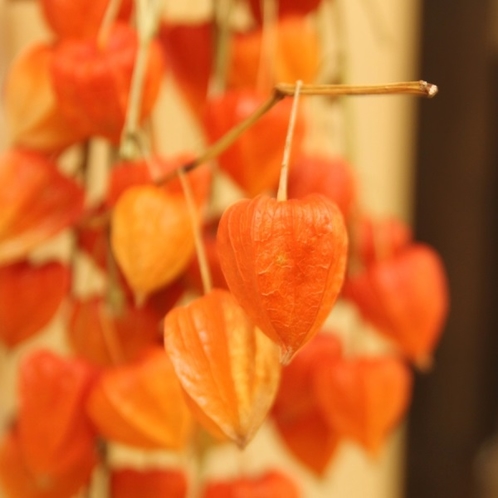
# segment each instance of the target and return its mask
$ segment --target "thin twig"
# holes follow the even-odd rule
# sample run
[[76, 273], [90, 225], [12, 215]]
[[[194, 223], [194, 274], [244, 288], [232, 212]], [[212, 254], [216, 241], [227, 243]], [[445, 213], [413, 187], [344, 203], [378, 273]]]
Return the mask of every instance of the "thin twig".
[[124, 126], [122, 132], [119, 153], [120, 157], [127, 159], [135, 159], [139, 157], [143, 154], [143, 147], [140, 140], [139, 131], [142, 98], [147, 66], [148, 52], [150, 43], [155, 33], [160, 15], [160, 4], [159, 0], [152, 0], [152, 7], [149, 7], [148, 0], [137, 0], [136, 9], [138, 36], [138, 48], [132, 78], [129, 99]]
[[99, 46], [103, 46], [106, 44], [110, 29], [116, 18], [120, 8], [121, 4], [121, 0], [110, 0], [105, 11], [99, 30], [97, 39]]
[[277, 201], [283, 201], [287, 200], [287, 193], [288, 175], [291, 149], [297, 115], [299, 97], [302, 86], [302, 81], [299, 80], [296, 84], [294, 98], [290, 116], [284, 151], [281, 171], [280, 174], [279, 185], [277, 195]]
[[228, 67], [230, 56], [230, 43], [231, 39], [230, 20], [232, 14], [233, 0], [226, 0], [223, 2], [217, 1], [215, 3], [217, 26], [216, 50], [215, 54], [214, 71], [209, 85], [208, 94], [209, 96], [222, 94], [226, 86], [226, 82]]
[[261, 9], [263, 13], [263, 21], [259, 63], [256, 82], [256, 87], [258, 91], [265, 92], [272, 86], [275, 80], [275, 74], [273, 62], [276, 60], [277, 42], [277, 22], [278, 6], [276, 0], [261, 0]]
[[208, 294], [212, 289], [212, 281], [205, 249], [202, 238], [199, 219], [191, 187], [185, 172], [180, 168], [178, 171], [178, 175], [185, 197], [194, 235], [194, 242], [200, 270], [204, 294]]
[[[411, 95], [432, 98], [437, 94], [438, 90], [437, 86], [424, 81], [420, 80], [418, 81], [395, 83], [379, 85], [351, 85], [347, 84], [333, 85], [302, 85], [301, 92], [302, 95], [318, 95], [335, 96], [354, 95], [358, 96], [377, 95]], [[281, 83], [276, 85], [275, 90], [280, 93], [286, 96], [294, 95], [296, 84], [291, 84]]]
[[[167, 183], [178, 175], [179, 169], [186, 173], [218, 156], [234, 143], [237, 139], [241, 135], [284, 98], [295, 95], [296, 85], [281, 83], [275, 86], [271, 96], [247, 118], [234, 127], [208, 148], [198, 157], [162, 178], [157, 179], [155, 183], [159, 185]], [[300, 95], [311, 96], [321, 95], [338, 96], [348, 95], [352, 96], [373, 95], [411, 95], [432, 98], [437, 94], [438, 90], [436, 85], [421, 80], [417, 81], [377, 85], [302, 85], [300, 89]], [[90, 225], [95, 226], [91, 216], [83, 220], [81, 225], [86, 226]], [[102, 220], [108, 223], [109, 217], [103, 216]]]
[[[419, 81], [407, 82], [379, 85], [301, 85], [300, 95], [313, 96], [323, 95], [336, 96], [349, 95], [353, 96], [370, 95], [410, 95], [427, 97], [431, 98], [437, 94], [437, 86], [421, 80]], [[287, 97], [295, 94], [296, 84], [281, 83], [276, 85], [270, 98], [266, 101], [247, 118], [234, 127], [213, 144], [203, 153], [195, 159], [182, 167], [185, 172], [191, 171], [200, 165], [213, 159], [223, 152], [241, 135], [261, 118], [265, 114], [273, 108], [278, 102]], [[175, 171], [157, 181], [158, 184], [166, 183], [175, 177], [177, 173]]]

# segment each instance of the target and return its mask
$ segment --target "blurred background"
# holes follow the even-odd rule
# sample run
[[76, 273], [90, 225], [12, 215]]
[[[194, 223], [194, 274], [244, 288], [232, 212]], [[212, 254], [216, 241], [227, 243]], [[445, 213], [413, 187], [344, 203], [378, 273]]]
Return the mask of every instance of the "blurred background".
[[[435, 246], [445, 261], [451, 285], [451, 311], [446, 331], [437, 351], [433, 371], [417, 376], [413, 403], [407, 426], [394, 435], [377, 462], [372, 462], [354, 447], [345, 446], [327, 476], [328, 486], [320, 495], [312, 481], [307, 484], [310, 496], [406, 498], [487, 498], [498, 497], [498, 432], [496, 437], [498, 409], [498, 308], [495, 304], [496, 295], [498, 240], [498, 139], [498, 2], [494, 0], [333, 0], [329, 0], [332, 16], [341, 15], [343, 51], [347, 59], [347, 82], [361, 84], [423, 79], [439, 85], [440, 94], [433, 100], [392, 97], [361, 98], [348, 100], [348, 120], [338, 122], [322, 116], [320, 138], [315, 146], [340, 149], [338, 135], [351, 134], [354, 138], [353, 161], [360, 177], [363, 202], [375, 215], [396, 215], [414, 223], [416, 238]], [[35, 0], [0, 0], [0, 82], [14, 56], [33, 41], [51, 37], [44, 25]], [[15, 364], [32, 345], [28, 345], [1, 367], [0, 413], [4, 422], [15, 409]], [[199, 147], [198, 138], [185, 132], [191, 125], [188, 116], [164, 121], [164, 147], [171, 152], [190, 146]], [[207, 12], [205, 0], [185, 0], [181, 2], [165, 2], [165, 16], [178, 20]], [[173, 83], [167, 81], [162, 105], [169, 105], [178, 101]], [[0, 103], [0, 150], [5, 150], [9, 143]], [[252, 455], [257, 458], [265, 444], [256, 440]], [[46, 333], [58, 339], [53, 327]], [[330, 31], [338, 25], [331, 17]], [[176, 112], [182, 113], [181, 102]]]

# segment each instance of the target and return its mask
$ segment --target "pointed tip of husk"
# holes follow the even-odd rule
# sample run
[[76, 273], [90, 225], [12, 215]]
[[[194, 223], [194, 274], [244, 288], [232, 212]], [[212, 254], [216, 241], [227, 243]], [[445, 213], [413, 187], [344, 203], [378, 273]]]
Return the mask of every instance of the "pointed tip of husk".
[[281, 365], [285, 366], [289, 364], [294, 356], [296, 352], [296, 350], [292, 348], [285, 346], [281, 345], [280, 350], [280, 361]]
[[141, 293], [136, 293], [134, 296], [134, 302], [136, 307], [138, 308], [142, 308], [144, 305], [147, 299], [147, 295], [145, 293], [139, 292]]
[[425, 373], [429, 373], [432, 369], [434, 364], [434, 360], [432, 356], [430, 355], [419, 355], [414, 361], [414, 365], [418, 371], [425, 374]]

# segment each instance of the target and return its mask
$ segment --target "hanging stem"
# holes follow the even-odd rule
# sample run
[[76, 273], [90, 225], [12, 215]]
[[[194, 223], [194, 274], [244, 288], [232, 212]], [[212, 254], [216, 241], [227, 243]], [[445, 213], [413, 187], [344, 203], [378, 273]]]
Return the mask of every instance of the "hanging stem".
[[288, 175], [291, 149], [297, 115], [299, 97], [302, 85], [302, 81], [298, 81], [295, 86], [295, 91], [292, 109], [291, 112], [284, 150], [283, 159], [279, 182], [279, 186], [277, 194], [277, 201], [283, 201], [287, 200], [287, 193]]
[[106, 44], [110, 29], [117, 16], [119, 9], [121, 5], [121, 0], [110, 0], [105, 11], [99, 30], [97, 38], [99, 46], [103, 46]]
[[185, 197], [191, 220], [194, 234], [194, 240], [202, 281], [204, 294], [208, 294], [212, 289], [212, 281], [204, 245], [202, 239], [200, 223], [191, 187], [186, 174], [181, 167], [177, 173], [180, 180]]
[[222, 1], [218, 0], [215, 3], [217, 25], [217, 33], [215, 59], [213, 75], [210, 82], [208, 93], [210, 95], [217, 95], [223, 93], [226, 85], [226, 78], [228, 67], [230, 52], [230, 40], [231, 36], [229, 23], [232, 11], [233, 4], [233, 0], [226, 0]]
[[137, 0], [136, 6], [137, 14], [138, 44], [137, 54], [134, 68], [132, 76], [129, 100], [126, 115], [125, 122], [122, 133], [119, 154], [123, 159], [135, 159], [142, 155], [143, 149], [139, 134], [139, 130], [142, 96], [147, 66], [148, 52], [150, 43], [154, 35], [159, 21], [161, 4], [159, 0], [152, 0], [152, 5], [149, 9], [148, 0]]
[[256, 87], [259, 92], [266, 92], [275, 80], [275, 76], [272, 63], [276, 58], [276, 24], [278, 7], [277, 0], [261, 0], [261, 7], [263, 14], [263, 21], [260, 54], [256, 84]]

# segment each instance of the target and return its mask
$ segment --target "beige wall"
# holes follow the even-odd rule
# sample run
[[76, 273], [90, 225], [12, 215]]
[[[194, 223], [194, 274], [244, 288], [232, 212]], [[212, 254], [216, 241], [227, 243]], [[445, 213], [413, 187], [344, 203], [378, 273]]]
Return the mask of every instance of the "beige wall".
[[[345, 150], [351, 156], [359, 174], [364, 207], [378, 214], [397, 214], [409, 219], [411, 212], [411, 175], [415, 101], [405, 97], [361, 97], [348, 99], [342, 107], [324, 108], [318, 103], [309, 101], [305, 104], [314, 117], [314, 136], [308, 140], [308, 148], [335, 151]], [[346, 74], [349, 83], [377, 83], [416, 79], [423, 76], [415, 73], [419, 0], [334, 0], [326, 5], [327, 15], [322, 19], [321, 28], [329, 44], [326, 68], [333, 70], [339, 51], [344, 50], [347, 62]], [[249, 446], [243, 460], [248, 472], [275, 465], [284, 466], [302, 477], [305, 497], [399, 498], [402, 475], [403, 445], [402, 430], [393, 436], [377, 461], [370, 460], [356, 446], [345, 444], [341, 447], [334, 465], [330, 467], [324, 483], [316, 482], [288, 457], [275, 440], [271, 427], [266, 426]], [[23, 46], [47, 34], [39, 17], [35, 0], [27, 1], [0, 0], [0, 77], [4, 76], [7, 64]], [[171, 153], [184, 148], [202, 149], [199, 134], [191, 132], [193, 123], [182, 111], [182, 106], [171, 82], [166, 82], [157, 118], [161, 123], [162, 149]], [[0, 369], [0, 414], [4, 420], [15, 408], [15, 363], [24, 352], [48, 340], [55, 342], [60, 350], [64, 350], [57, 319], [42, 336], [19, 350], [14, 357], [4, 360]], [[208, 461], [208, 472], [216, 475], [235, 473], [241, 464], [236, 450], [230, 447], [222, 449]], [[180, 2], [168, 2], [167, 14], [172, 17], [188, 15], [195, 10], [201, 17], [210, 11], [206, 0], [184, 0]], [[331, 321], [348, 324], [358, 319], [350, 309], [337, 310]], [[335, 17], [339, 13], [343, 32], [342, 49], [335, 36]], [[0, 107], [0, 149], [8, 146]], [[176, 119], [166, 119], [162, 113], [165, 108], [175, 108]], [[363, 348], [380, 347], [367, 340]], [[128, 457], [118, 452], [117, 459]]]

